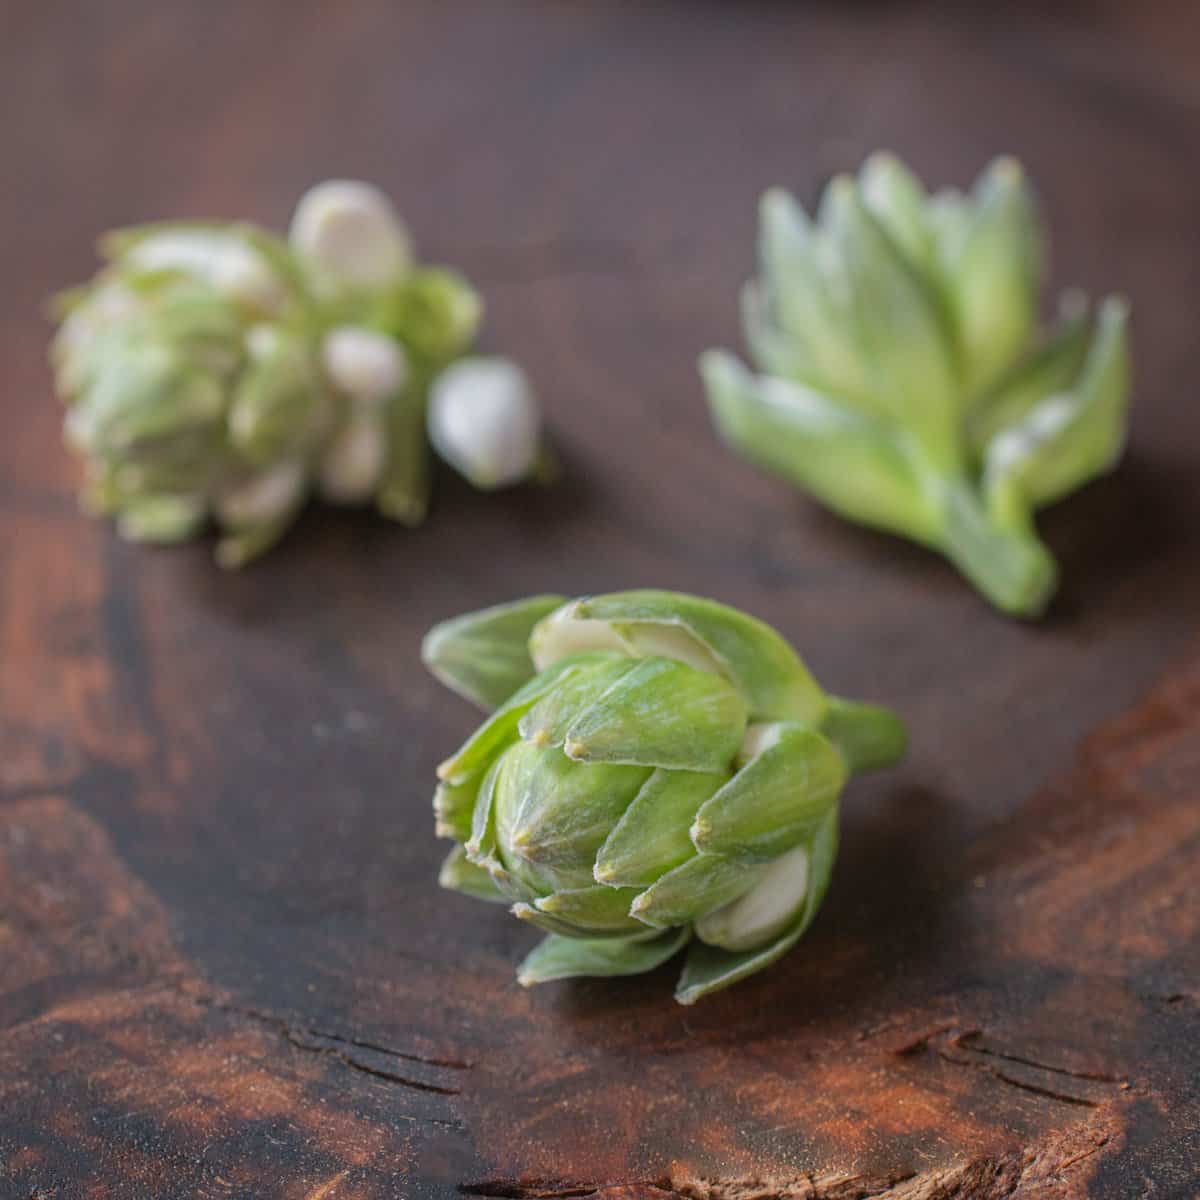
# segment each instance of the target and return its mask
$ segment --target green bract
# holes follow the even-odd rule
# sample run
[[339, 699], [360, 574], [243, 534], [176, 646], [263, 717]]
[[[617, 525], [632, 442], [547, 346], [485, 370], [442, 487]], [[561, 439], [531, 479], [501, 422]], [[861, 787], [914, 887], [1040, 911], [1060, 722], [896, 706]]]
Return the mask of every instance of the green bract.
[[445, 684], [492, 712], [475, 734], [441, 766], [434, 804], [438, 834], [459, 842], [442, 867], [441, 884], [475, 897], [511, 904], [513, 913], [549, 934], [518, 970], [523, 985], [572, 976], [627, 975], [648, 971], [691, 942], [676, 996], [685, 1005], [767, 966], [793, 946], [814, 918], [829, 882], [836, 852], [839, 796], [848, 774], [892, 763], [904, 753], [904, 728], [890, 711], [827, 696], [780, 634], [754, 618], [706, 599], [660, 591], [634, 591], [573, 600], [545, 595], [471, 614], [434, 627], [423, 643], [424, 662]]
[[[448, 269], [413, 265], [407, 232], [384, 195], [366, 184], [335, 181], [312, 188], [300, 202], [287, 241], [246, 224], [169, 223], [111, 233], [100, 244], [107, 264], [90, 283], [61, 298], [52, 355], [57, 389], [68, 406], [65, 439], [86, 461], [85, 503], [92, 512], [114, 515], [124, 537], [159, 542], [183, 540], [215, 521], [223, 533], [216, 552], [222, 565], [239, 565], [267, 549], [284, 533], [313, 489], [335, 504], [374, 504], [383, 514], [412, 525], [424, 519], [430, 479], [425, 414], [434, 388], [474, 341], [482, 313], [480, 297], [463, 278]], [[456, 416], [443, 451], [452, 464], [467, 460], [490, 488], [526, 477], [537, 467], [539, 426], [535, 401], [517, 367], [505, 365], [521, 386], [502, 411], [470, 386], [447, 388]], [[521, 434], [516, 452], [505, 422], [512, 421]]]
[[1124, 446], [1130, 373], [1124, 301], [1109, 297], [1092, 317], [1075, 294], [1063, 299], [1059, 327], [1043, 332], [1036, 324], [1042, 242], [1030, 190], [1017, 163], [999, 159], [982, 174], [969, 196], [948, 190], [930, 196], [897, 159], [880, 154], [867, 161], [857, 179], [841, 177], [830, 183], [813, 220], [784, 192], [772, 189], [761, 200], [758, 274], [742, 295], [745, 336], [760, 374], [752, 374], [727, 352], [709, 351], [700, 361], [714, 420], [723, 438], [746, 457], [788, 478], [849, 519], [912, 538], [946, 554], [997, 608], [1026, 617], [1040, 612], [1055, 588], [1056, 564], [1034, 531], [1033, 514], [1114, 465]]

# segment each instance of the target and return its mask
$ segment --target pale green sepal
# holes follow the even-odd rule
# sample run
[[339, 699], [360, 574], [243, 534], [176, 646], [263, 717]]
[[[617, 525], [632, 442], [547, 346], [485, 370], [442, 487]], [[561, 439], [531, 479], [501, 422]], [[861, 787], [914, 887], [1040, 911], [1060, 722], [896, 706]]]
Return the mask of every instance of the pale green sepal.
[[872, 393], [892, 421], [915, 432], [926, 452], [942, 465], [955, 466], [960, 454], [961, 385], [957, 375], [957, 355], [947, 315], [940, 306], [940, 297], [869, 212], [850, 180], [834, 180], [826, 191], [828, 225], [846, 268], [859, 340], [872, 381]]
[[798, 342], [814, 381], [852, 404], [873, 407], [869, 376], [858, 339], [845, 265], [826, 227], [817, 232], [792, 196], [778, 188], [766, 191], [760, 204], [759, 254], [762, 274], [768, 285], [772, 316], [786, 336]]
[[479, 786], [472, 812], [470, 836], [465, 845], [466, 856], [475, 864], [484, 865], [490, 860], [496, 860], [495, 793], [497, 777], [501, 768], [502, 759], [496, 759], [488, 769]]
[[885, 708], [829, 696], [829, 705], [819, 731], [831, 741], [843, 758], [851, 774], [879, 769], [894, 764], [903, 758], [907, 749], [907, 733], [902, 721], [892, 712]]
[[615, 931], [625, 934], [646, 930], [645, 923], [630, 916], [630, 907], [640, 891], [634, 887], [595, 886], [558, 891], [533, 902], [539, 911], [570, 922], [595, 933]]
[[753, 280], [745, 284], [740, 294], [743, 332], [753, 360], [763, 372], [806, 383], [817, 383], [818, 374], [800, 339], [787, 334], [778, 328], [767, 291], [759, 281]]
[[302, 496], [288, 511], [273, 520], [228, 532], [218, 540], [214, 554], [216, 563], [224, 569], [235, 569], [246, 565], [264, 554], [279, 542], [294, 523], [302, 502]]
[[847, 775], [847, 766], [829, 739], [808, 727], [793, 724], [779, 726], [774, 742], [739, 770], [734, 777], [701, 807], [690, 830], [692, 840], [699, 851], [749, 863], [764, 863], [810, 840], [836, 802]]
[[824, 708], [824, 694], [790, 645], [771, 627], [749, 615], [713, 601], [680, 593], [654, 590], [635, 590], [582, 599], [575, 606], [576, 619], [619, 625], [627, 638], [636, 627], [657, 627], [657, 631], [684, 631], [710, 653], [721, 671], [748, 700], [751, 720], [777, 719], [818, 720]]
[[502, 760], [498, 759], [489, 769], [480, 786], [472, 816], [471, 837], [464, 847], [466, 860], [487, 871], [495, 885], [509, 900], [521, 902], [534, 900], [539, 894], [529, 883], [507, 869], [499, 856], [496, 833], [495, 791]]
[[735, 358], [723, 352], [709, 351], [699, 360], [714, 421], [722, 438], [748, 459], [809, 490], [822, 503], [848, 519], [928, 543], [936, 537], [936, 520], [905, 443], [887, 426], [791, 379], [752, 376]]
[[885, 152], [876, 152], [868, 158], [860, 171], [859, 183], [862, 199], [871, 213], [908, 257], [923, 270], [934, 261], [934, 239], [925, 214], [928, 197], [922, 184], [895, 155]]
[[1027, 509], [1022, 505], [1015, 506], [1015, 518], [1004, 525], [987, 511], [976, 487], [964, 480], [941, 480], [933, 485], [941, 497], [942, 517], [939, 547], [984, 596], [1001, 611], [1017, 616], [1030, 617], [1040, 614], [1054, 591], [1057, 580], [1057, 567], [1050, 553], [1034, 532]]
[[594, 876], [599, 882], [614, 886], [647, 887], [666, 872], [696, 855], [688, 831], [701, 805], [728, 780], [729, 774], [655, 770], [612, 830], [604, 844], [597, 853]]
[[761, 865], [741, 862], [715, 855], [699, 854], [666, 873], [636, 899], [631, 907], [631, 914], [646, 923], [664, 928], [689, 923], [698, 917], [724, 905], [751, 888], [763, 872]]
[[565, 757], [561, 750], [518, 742], [504, 753], [495, 783], [494, 807], [496, 837], [501, 857], [512, 872], [524, 875], [541, 891], [591, 886], [595, 855], [616, 821], [632, 801], [651, 772], [639, 766], [600, 763], [582, 767]]
[[527, 648], [532, 628], [545, 616], [563, 603], [562, 596], [540, 595], [512, 603], [501, 604], [439, 623], [426, 634], [421, 647], [422, 660], [435, 677], [457, 693], [484, 709], [496, 709], [537, 674]]
[[231, 446], [244, 461], [256, 467], [264, 467], [305, 449], [318, 434], [321, 410], [327, 401], [309, 351], [302, 339], [274, 331], [271, 348], [260, 357], [251, 359], [233, 388], [228, 417], [228, 433]]
[[168, 545], [190, 539], [204, 526], [208, 518], [208, 505], [203, 497], [180, 495], [146, 495], [129, 500], [118, 514], [118, 533], [127, 540]]
[[[542, 930], [547, 933], [571, 938], [586, 939], [623, 939], [629, 935], [629, 928], [619, 929], [595, 929], [543, 911], [532, 903], [521, 901], [512, 905], [510, 911], [517, 918]], [[639, 922], [632, 922], [630, 927], [637, 926]]]
[[487, 869], [470, 862], [462, 846], [455, 846], [444, 861], [439, 874], [438, 881], [440, 886], [488, 902], [506, 904], [510, 903], [510, 897], [498, 887]]
[[776, 962], [798, 942], [813, 920], [827, 891], [837, 850], [838, 816], [836, 807], [829, 814], [814, 838], [810, 849], [808, 868], [808, 890], [804, 907], [796, 924], [769, 945], [752, 950], [737, 952], [725, 951], [696, 940], [691, 945], [675, 994], [678, 1003], [689, 1005], [709, 994], [727, 987]]
[[595, 664], [571, 673], [544, 696], [521, 718], [518, 728], [521, 739], [540, 747], [562, 746], [572, 722], [598, 700], [623, 676], [633, 670], [637, 664], [636, 660], [615, 655], [607, 656], [599, 651], [593, 653], [601, 657]]
[[998, 435], [1020, 423], [1036, 405], [1051, 395], [1068, 389], [1074, 384], [1085, 361], [1090, 339], [1090, 324], [1086, 311], [1081, 311], [1068, 317], [1061, 328], [1048, 340], [1023, 359], [975, 402], [968, 416], [968, 430], [973, 454], [978, 458], [985, 454], [988, 444]]
[[525, 958], [518, 970], [518, 982], [525, 987], [554, 980], [576, 977], [602, 977], [635, 975], [653, 970], [678, 952], [691, 936], [689, 928], [680, 928], [655, 937], [626, 939], [582, 939], [550, 935]]
[[566, 731], [564, 749], [567, 756], [579, 762], [612, 763], [702, 771], [721, 770], [731, 762], [746, 726], [747, 708], [745, 700], [727, 681], [668, 658], [644, 658], [576, 716]]
[[1050, 396], [1032, 409], [1020, 423], [1001, 434], [988, 447], [984, 469], [984, 487], [992, 515], [1010, 526], [1021, 519], [1022, 501], [1030, 510], [1049, 504], [1111, 468], [1124, 448], [1130, 368], [1126, 331], [1128, 308], [1125, 301], [1111, 297], [1100, 307], [1097, 325], [1079, 380], [1072, 390]]
[[437, 769], [439, 779], [454, 784], [461, 783], [481, 771], [492, 759], [495, 754], [516, 737], [520, 719], [528, 709], [563, 677], [588, 660], [588, 656], [581, 655], [571, 659], [564, 659], [534, 677], [512, 694], [504, 704], [490, 715], [453, 756], [442, 762]]
[[433, 801], [436, 835], [465, 843], [471, 835], [472, 818], [481, 779], [477, 775], [455, 785], [440, 781], [436, 788]]
[[538, 892], [517, 875], [507, 870], [499, 860], [493, 856], [485, 859], [479, 864], [486, 870], [496, 887], [510, 903], [530, 903], [537, 898]]
[[953, 259], [951, 287], [965, 354], [968, 388], [972, 393], [989, 386], [1028, 345], [1036, 320], [1040, 265], [1036, 211], [1021, 165], [1008, 158], [994, 161], [980, 177], [973, 190], [969, 223], [958, 254]]

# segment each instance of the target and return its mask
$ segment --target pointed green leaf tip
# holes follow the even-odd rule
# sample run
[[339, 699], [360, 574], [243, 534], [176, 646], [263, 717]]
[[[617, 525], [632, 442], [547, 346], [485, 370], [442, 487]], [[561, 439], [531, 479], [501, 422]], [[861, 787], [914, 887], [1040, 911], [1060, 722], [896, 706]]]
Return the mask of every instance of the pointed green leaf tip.
[[422, 659], [430, 671], [448, 687], [483, 709], [496, 709], [536, 673], [527, 647], [531, 631], [546, 616], [563, 603], [563, 596], [542, 595], [511, 603], [501, 604], [440, 623], [426, 635], [421, 648]]
[[577, 977], [605, 977], [638, 975], [652, 970], [673, 956], [686, 944], [691, 932], [685, 928], [671, 931], [649, 939], [582, 939], [551, 934], [523, 961], [518, 971], [518, 982], [525, 987], [555, 980]]
[[[573, 599], [538, 597], [447, 622], [431, 638], [438, 671], [456, 689], [476, 696], [502, 679], [491, 695], [503, 701], [440, 770], [434, 805], [438, 832], [459, 842], [441, 870], [442, 885], [484, 900], [510, 902], [512, 915], [550, 935], [520, 968], [522, 984], [571, 977], [633, 974], [651, 969], [695, 938], [677, 997], [685, 1004], [771, 964], [796, 942], [816, 913], [832, 872], [840, 792], [848, 776], [895, 762], [904, 752], [904, 729], [888, 710], [825, 695], [787, 642], [772, 628], [734, 609], [686, 594], [646, 590]], [[469, 657], [482, 646], [482, 667]]]
[[637, 658], [666, 657], [728, 680], [745, 698], [751, 720], [790, 719], [819, 720], [824, 708], [824, 695], [793, 648], [772, 627], [741, 611], [703, 598], [681, 593], [644, 589], [581, 598], [566, 604], [542, 621], [531, 634], [530, 651], [539, 670], [580, 650], [603, 649]]
[[1044, 239], [1030, 183], [1017, 162], [1002, 157], [985, 169], [968, 195], [950, 189], [930, 194], [895, 157], [883, 153], [870, 156], [856, 179], [842, 175], [831, 181], [813, 218], [780, 188], [767, 191], [760, 206], [759, 272], [741, 293], [745, 339], [758, 374], [744, 369], [730, 354], [713, 350], [700, 357], [700, 369], [717, 433], [739, 454], [794, 483], [846, 518], [910, 538], [943, 553], [996, 607], [1015, 616], [1034, 617], [1044, 610], [1056, 586], [1056, 565], [1034, 530], [1034, 513], [1114, 466], [1124, 448], [1130, 380], [1124, 303], [1109, 300], [1094, 319], [1075, 301], [1065, 331], [1047, 334], [1036, 325]]

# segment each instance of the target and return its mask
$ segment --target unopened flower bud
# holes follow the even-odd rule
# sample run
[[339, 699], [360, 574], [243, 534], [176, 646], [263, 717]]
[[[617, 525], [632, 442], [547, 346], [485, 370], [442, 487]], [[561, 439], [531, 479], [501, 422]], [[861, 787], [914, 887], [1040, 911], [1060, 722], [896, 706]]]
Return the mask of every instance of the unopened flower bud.
[[539, 454], [541, 421], [538, 403], [523, 371], [509, 360], [498, 358], [464, 358], [439, 375], [432, 388], [428, 421], [430, 438], [437, 452], [477, 488], [488, 490], [519, 482], [532, 472]]
[[437, 832], [458, 842], [441, 875], [442, 885], [485, 899], [515, 902], [511, 912], [551, 934], [518, 970], [522, 985], [571, 976], [636, 974], [660, 964], [695, 936], [676, 995], [685, 1005], [769, 965], [797, 943], [816, 914], [830, 879], [836, 852], [839, 796], [849, 774], [894, 762], [904, 752], [905, 730], [891, 712], [826, 695], [779, 633], [747, 615], [703, 599], [675, 593], [640, 591], [583, 598], [554, 608], [556, 597], [543, 595], [456, 618], [436, 628], [425, 639], [421, 655], [437, 677], [468, 698], [496, 709], [475, 735], [439, 767], [435, 809]]
[[386, 439], [381, 421], [373, 415], [354, 416], [344, 424], [325, 451], [320, 463], [318, 479], [321, 496], [332, 503], [346, 505], [365, 503], [379, 486], [386, 460]]
[[321, 348], [321, 361], [326, 375], [335, 387], [353, 398], [380, 404], [393, 397], [405, 387], [409, 376], [409, 367], [406, 352], [401, 344], [386, 335], [363, 327], [340, 326], [326, 335]]
[[289, 236], [293, 249], [307, 262], [324, 288], [381, 289], [398, 281], [409, 269], [412, 256], [409, 234], [387, 196], [375, 186], [356, 181], [330, 180], [314, 186], [301, 198], [293, 217]]

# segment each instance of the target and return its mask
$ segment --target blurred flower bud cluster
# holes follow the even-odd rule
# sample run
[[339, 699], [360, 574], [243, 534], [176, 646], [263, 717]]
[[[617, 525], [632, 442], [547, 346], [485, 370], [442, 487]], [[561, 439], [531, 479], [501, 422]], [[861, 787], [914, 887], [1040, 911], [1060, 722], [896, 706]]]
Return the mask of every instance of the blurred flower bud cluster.
[[57, 300], [59, 323], [51, 354], [57, 389], [67, 405], [65, 440], [85, 461], [84, 503], [91, 513], [114, 516], [123, 537], [152, 542], [184, 541], [214, 522], [221, 533], [216, 555], [223, 566], [239, 566], [267, 550], [286, 532], [311, 492], [334, 504], [373, 505], [393, 519], [415, 526], [426, 514], [430, 481], [429, 443], [474, 485], [487, 490], [519, 482], [533, 473], [542, 455], [541, 414], [521, 368], [504, 359], [467, 357], [480, 325], [483, 303], [468, 282], [452, 270], [415, 263], [409, 233], [385, 194], [365, 182], [330, 181], [309, 189], [296, 208], [286, 239], [247, 224], [167, 223], [114, 232], [100, 243], [105, 264], [92, 281]]

